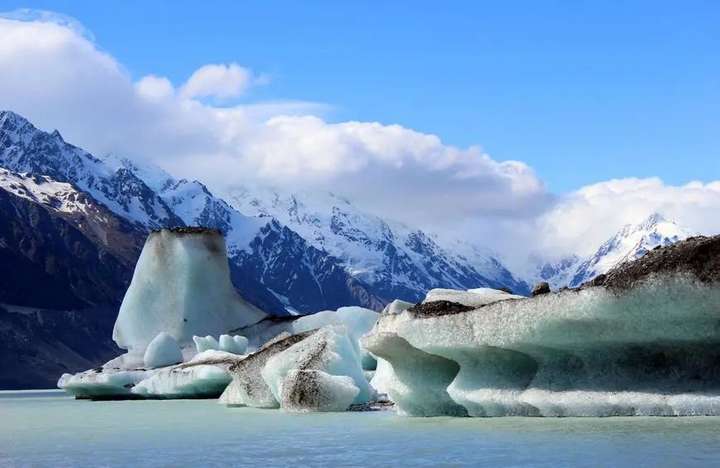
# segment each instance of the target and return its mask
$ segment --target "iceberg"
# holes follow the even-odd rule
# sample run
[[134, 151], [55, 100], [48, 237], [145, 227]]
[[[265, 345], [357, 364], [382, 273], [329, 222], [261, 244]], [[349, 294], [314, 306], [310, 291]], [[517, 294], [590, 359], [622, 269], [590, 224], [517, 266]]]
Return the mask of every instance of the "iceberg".
[[147, 368], [153, 368], [164, 367], [182, 362], [183, 358], [182, 352], [176, 340], [171, 336], [164, 332], [160, 332], [148, 345], [143, 358], [144, 363]]
[[63, 374], [58, 381], [58, 387], [79, 399], [91, 399], [95, 400], [112, 399], [130, 399], [136, 397], [131, 393], [132, 388], [150, 374], [144, 370], [111, 370], [93, 369], [75, 374]]
[[216, 339], [210, 335], [203, 337], [197, 336], [193, 336], [193, 340], [197, 351], [199, 353], [210, 350], [217, 350], [240, 355], [246, 353], [248, 345], [248, 340], [246, 337], [238, 335], [229, 335], [225, 334]]
[[221, 335], [219, 341], [219, 350], [235, 354], [243, 354], [247, 351], [248, 343], [248, 339], [245, 337], [237, 335], [232, 336], [230, 335]]
[[[273, 395], [283, 409], [307, 411], [316, 411], [320, 408], [329, 408], [346, 410], [351, 403], [357, 404], [366, 403], [371, 399], [372, 392], [361, 366], [357, 351], [344, 326], [326, 326], [285, 350], [270, 357], [263, 368], [261, 374]], [[346, 398], [349, 393], [354, 393], [348, 404]], [[292, 371], [319, 371], [314, 373], [294, 372]], [[327, 389], [320, 388], [325, 384], [329, 385]], [[344, 377], [339, 380], [332, 377]], [[304, 401], [308, 406], [303, 406]]]
[[113, 332], [113, 338], [119, 347], [133, 352], [142, 353], [153, 338], [161, 332], [169, 333], [181, 346], [192, 344], [193, 335], [218, 335], [258, 322], [268, 315], [242, 299], [231, 285], [224, 238], [219, 231], [203, 228], [177, 228], [153, 231], [147, 239], [135, 269], [131, 283], [123, 300]]
[[232, 380], [220, 396], [219, 403], [231, 406], [247, 406], [261, 408], [277, 408], [279, 404], [276, 398], [262, 377], [261, 373], [268, 360], [273, 356], [281, 352], [311, 335], [314, 332], [307, 332], [294, 335], [284, 333], [267, 343], [256, 352], [228, 368]]
[[434, 294], [421, 303], [397, 314], [383, 314], [373, 329], [362, 341], [365, 348], [381, 359], [373, 379], [396, 404], [400, 414], [415, 416], [453, 415], [458, 416], [511, 416], [720, 415], [720, 282], [720, 238], [697, 238], [652, 251], [638, 260], [620, 266], [583, 287], [527, 298], [507, 300], [494, 292], [482, 292], [482, 296], [499, 298], [480, 305], [467, 301], [466, 292]]
[[163, 369], [137, 383], [131, 390], [132, 394], [148, 398], [217, 398], [224, 390], [231, 380], [229, 373], [223, 368], [216, 365], [197, 364], [188, 366], [180, 366]]
[[284, 410], [296, 412], [337, 412], [346, 411], [357, 398], [360, 391], [351, 377], [332, 375], [319, 370], [306, 370], [294, 369], [289, 371], [284, 380], [280, 397], [280, 405]]
[[[311, 379], [316, 388], [325, 384], [332, 386], [323, 395], [337, 395], [338, 401], [324, 397], [306, 408], [335, 408], [345, 405], [346, 396], [352, 393], [352, 399], [367, 400], [370, 390], [362, 368], [375, 369], [375, 359], [359, 345], [359, 338], [372, 328], [378, 316], [376, 312], [356, 307], [348, 307], [307, 316], [278, 319], [270, 317], [241, 298], [230, 283], [224, 240], [218, 231], [201, 228], [178, 228], [155, 231], [147, 239], [119, 312], [113, 332], [113, 339], [128, 352], [97, 369], [61, 377], [57, 385], [79, 398], [210, 398], [220, 396], [222, 404], [261, 407], [278, 407], [282, 398], [278, 388], [274, 394], [261, 375], [270, 358], [316, 333], [316, 329], [330, 325], [341, 327], [343, 331], [325, 344], [330, 347], [318, 362], [325, 365], [305, 367], [293, 361], [294, 367], [283, 370], [283, 379], [293, 370], [318, 370], [326, 373], [301, 374], [303, 379]], [[296, 393], [288, 393], [293, 409], [298, 407], [304, 399], [294, 400]], [[346, 383], [342, 376], [351, 376], [352, 389]], [[246, 355], [250, 348], [258, 351]]]

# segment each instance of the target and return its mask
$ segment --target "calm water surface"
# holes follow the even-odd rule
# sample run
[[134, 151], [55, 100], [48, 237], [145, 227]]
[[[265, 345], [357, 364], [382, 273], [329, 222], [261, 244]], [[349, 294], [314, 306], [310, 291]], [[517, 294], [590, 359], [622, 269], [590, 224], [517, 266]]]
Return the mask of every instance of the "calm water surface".
[[279, 411], [224, 407], [208, 400], [91, 402], [74, 400], [56, 392], [0, 392], [0, 466], [359, 466], [549, 466], [720, 466], [720, 418], [576, 418], [554, 419], [527, 418], [473, 419], [431, 418], [423, 419], [399, 417], [390, 412], [318, 414], [287, 414]]

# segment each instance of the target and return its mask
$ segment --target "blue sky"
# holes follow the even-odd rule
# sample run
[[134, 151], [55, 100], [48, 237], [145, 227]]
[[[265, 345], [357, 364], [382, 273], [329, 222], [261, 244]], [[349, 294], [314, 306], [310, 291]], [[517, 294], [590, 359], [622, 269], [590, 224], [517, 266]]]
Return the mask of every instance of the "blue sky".
[[327, 103], [335, 108], [327, 117], [331, 121], [354, 120], [394, 123], [439, 136], [447, 143], [463, 147], [478, 143], [496, 160], [517, 159], [531, 165], [552, 192], [564, 192], [592, 182], [614, 178], [660, 176], [666, 183], [681, 184], [695, 179], [706, 181], [719, 178], [720, 159], [720, 2], [222, 2], [114, 2], [110, 9], [105, 2], [43, 1], [39, 2], [0, 2], [4, 11], [24, 7], [56, 11], [74, 17], [92, 32], [98, 45], [122, 63], [135, 79], [151, 73], [166, 76], [178, 85], [203, 64], [235, 62], [271, 77], [270, 85], [254, 88], [242, 100], [297, 99]]

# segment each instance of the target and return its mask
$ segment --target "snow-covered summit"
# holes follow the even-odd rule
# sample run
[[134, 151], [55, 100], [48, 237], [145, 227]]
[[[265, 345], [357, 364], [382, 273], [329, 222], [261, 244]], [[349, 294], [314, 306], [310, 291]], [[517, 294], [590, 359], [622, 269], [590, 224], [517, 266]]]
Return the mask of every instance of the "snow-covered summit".
[[388, 298], [401, 297], [409, 300], [422, 298], [427, 290], [438, 287], [447, 287], [465, 289], [484, 286], [507, 287], [519, 292], [526, 292], [527, 285], [519, 281], [489, 252], [461, 241], [443, 242], [434, 235], [401, 223], [381, 218], [358, 208], [345, 198], [329, 192], [300, 192], [288, 193], [273, 189], [241, 188], [231, 192], [227, 198], [234, 207], [247, 215], [260, 216], [271, 216], [301, 235], [313, 246], [339, 259], [351, 275], [369, 284], [382, 287]]
[[551, 285], [555, 289], [565, 286], [576, 287], [608, 271], [619, 264], [637, 259], [656, 247], [670, 245], [694, 235], [691, 231], [666, 218], [658, 213], [653, 213], [638, 224], [629, 224], [622, 227], [617, 233], [602, 244], [593, 255], [583, 258], [576, 256], [570, 256], [558, 262], [541, 265], [537, 276]]
[[0, 116], [0, 166], [14, 172], [48, 176], [56, 181], [71, 183], [103, 204], [116, 214], [145, 226], [156, 228], [165, 225], [178, 225], [182, 223], [150, 187], [131, 170], [126, 167], [115, 167], [83, 150], [64, 141], [59, 132], [48, 133], [36, 128], [26, 119], [10, 111], [1, 111]]

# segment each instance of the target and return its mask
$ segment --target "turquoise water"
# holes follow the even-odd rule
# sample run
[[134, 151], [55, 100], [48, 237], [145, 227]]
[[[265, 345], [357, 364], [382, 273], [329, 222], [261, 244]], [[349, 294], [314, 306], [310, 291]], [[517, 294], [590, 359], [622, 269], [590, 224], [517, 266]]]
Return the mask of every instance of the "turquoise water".
[[317, 414], [287, 414], [279, 411], [224, 407], [208, 400], [88, 402], [74, 400], [55, 392], [0, 392], [0, 466], [313, 466], [548, 466], [720, 466], [720, 417], [682, 418], [573, 418], [557, 419], [523, 418], [472, 419], [433, 418], [423, 419], [397, 417], [391, 412]]

